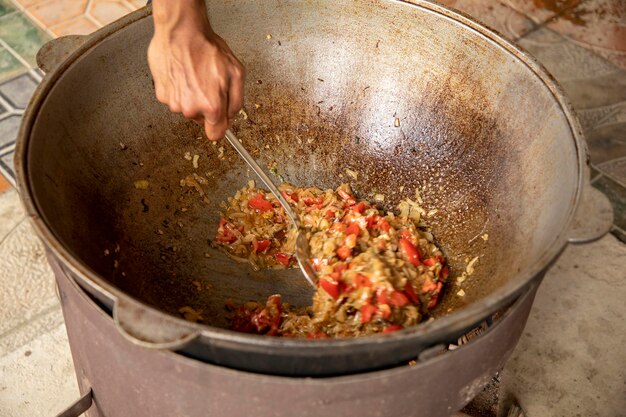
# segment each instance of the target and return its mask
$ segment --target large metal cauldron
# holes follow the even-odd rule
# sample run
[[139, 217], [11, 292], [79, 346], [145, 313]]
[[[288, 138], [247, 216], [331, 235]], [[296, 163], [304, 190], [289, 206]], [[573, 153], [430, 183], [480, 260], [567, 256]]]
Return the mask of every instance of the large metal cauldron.
[[166, 350], [148, 349], [134, 345], [120, 335], [111, 317], [95, 305], [76, 283], [59, 270], [55, 259], [51, 263], [56, 276], [75, 368], [82, 398], [58, 417], [77, 417], [87, 410], [87, 417], [200, 417], [213, 416], [246, 417], [253, 415], [260, 417], [320, 417], [357, 415], [361, 417], [447, 417], [467, 404], [490, 381], [512, 352], [524, 328], [539, 282], [532, 283], [524, 294], [485, 333], [453, 351], [433, 353], [417, 361], [414, 365], [339, 377], [301, 378], [256, 374], [207, 364]]
[[[597, 225], [593, 232], [572, 229], [581, 194], [606, 208], [606, 201], [582, 192], [587, 179], [586, 154], [579, 126], [556, 85], [536, 62], [494, 33], [467, 18], [425, 1], [410, 3], [389, 0], [279, 1], [225, 0], [208, 2], [213, 25], [248, 68], [246, 105], [248, 117], [237, 120], [233, 129], [264, 165], [275, 164], [286, 179], [296, 184], [334, 187], [347, 180], [346, 167], [359, 172], [352, 185], [363, 197], [374, 191], [385, 195], [388, 208], [420, 189], [427, 210], [437, 211], [429, 220], [434, 235], [451, 260], [452, 280], [462, 272], [469, 258], [480, 257], [474, 273], [463, 285], [465, 297], [456, 295], [459, 288], [451, 284], [435, 320], [391, 335], [349, 340], [315, 341], [283, 339], [233, 333], [224, 329], [223, 307], [227, 297], [237, 301], [258, 300], [278, 291], [295, 304], [308, 303], [310, 292], [297, 271], [256, 273], [235, 264], [208, 247], [218, 219], [217, 205], [251, 177], [245, 165], [227, 145], [209, 145], [197, 126], [170, 112], [155, 100], [145, 56], [153, 28], [147, 8], [104, 28], [89, 39], [67, 38], [64, 45], [82, 44], [59, 65], [54, 66], [55, 45], [43, 49], [41, 62], [48, 73], [32, 100], [20, 131], [16, 165], [23, 201], [38, 233], [67, 273], [111, 310], [119, 331], [138, 344], [181, 351], [216, 364], [259, 372], [292, 375], [333, 375], [391, 366], [417, 356], [424, 348], [453, 339], [517, 297], [549, 266], [569, 240], [599, 236], [610, 222]], [[207, 178], [205, 204], [194, 189], [181, 187], [179, 180], [194, 172]], [[178, 318], [183, 305], [201, 309], [208, 324], [193, 324]], [[200, 155], [198, 170], [183, 155], [187, 152]], [[148, 190], [134, 188], [136, 180], [148, 180]], [[199, 291], [193, 281], [212, 286], [210, 291]], [[583, 211], [576, 214], [579, 219], [591, 217]]]

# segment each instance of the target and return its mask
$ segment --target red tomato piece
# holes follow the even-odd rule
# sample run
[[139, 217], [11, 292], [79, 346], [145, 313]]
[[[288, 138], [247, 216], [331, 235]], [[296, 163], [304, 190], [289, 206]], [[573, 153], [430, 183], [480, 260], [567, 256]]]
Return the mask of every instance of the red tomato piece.
[[412, 240], [412, 236], [410, 232], [407, 230], [405, 229], [401, 231], [400, 234], [401, 237], [410, 240]]
[[290, 263], [291, 259], [291, 256], [287, 254], [283, 253], [276, 253], [275, 255], [275, 259], [280, 263], [286, 267], [288, 267]]
[[385, 327], [382, 332], [384, 334], [386, 334], [401, 330], [403, 329], [403, 327], [399, 325], [390, 325], [386, 327]]
[[420, 264], [420, 256], [418, 251], [411, 241], [405, 238], [399, 239], [399, 246], [405, 257], [412, 265], [417, 266]]
[[337, 263], [333, 269], [334, 272], [336, 272], [340, 273], [348, 269], [348, 264], [346, 263]]
[[438, 297], [443, 285], [440, 281], [436, 284], [436, 288], [432, 295], [432, 297], [427, 306], [428, 309], [433, 309], [431, 308], [437, 307], [436, 306], [438, 302]]
[[327, 210], [325, 214], [325, 218], [328, 220], [333, 219], [335, 216], [335, 211], [331, 210]]
[[404, 293], [407, 297], [413, 304], [418, 305], [419, 303], [419, 299], [413, 288], [412, 284], [408, 281], [405, 286]]
[[232, 226], [226, 219], [222, 217], [219, 222], [217, 231], [216, 236], [216, 241], [223, 243], [230, 244], [236, 241], [237, 239], [236, 235], [232, 232]]
[[271, 242], [270, 240], [263, 240], [259, 241], [253, 241], [253, 243], [254, 249], [256, 253], [259, 253], [264, 251], [270, 246]]
[[449, 267], [447, 266], [445, 266], [441, 269], [440, 274], [441, 279], [445, 281], [448, 278], [449, 274]]
[[299, 197], [298, 197], [297, 193], [291, 193], [291, 194], [285, 191], [281, 191], [281, 193], [285, 199], [289, 202], [289, 200], [290, 200], [296, 203], [299, 201]]
[[370, 304], [364, 304], [361, 308], [360, 310], [361, 314], [361, 321], [362, 323], [366, 323], [370, 321], [373, 315], [377, 312], [377, 308], [374, 306]]
[[335, 301], [339, 297], [340, 293], [340, 286], [338, 281], [329, 276], [323, 277], [319, 280], [319, 284]]
[[337, 251], [337, 255], [340, 259], [344, 260], [351, 256], [352, 250], [352, 249], [344, 245], [345, 246], [341, 246]]
[[435, 258], [426, 258], [422, 263], [427, 266], [430, 267], [435, 266], [435, 265], [437, 262]]
[[401, 292], [397, 291], [393, 291], [391, 294], [390, 299], [390, 304], [397, 307], [401, 307], [409, 303], [409, 301], [407, 297]]
[[350, 235], [353, 234], [357, 236], [358, 237], [359, 236], [361, 231], [357, 223], [351, 223], [346, 229], [345, 231], [346, 235]]
[[380, 218], [376, 226], [377, 226], [377, 228], [384, 231], [385, 232], [389, 232], [389, 231], [391, 227], [389, 223], [386, 219], [382, 218]]
[[330, 229], [337, 232], [343, 232], [345, 231], [347, 227], [344, 223], [338, 222], [332, 225]]
[[268, 201], [267, 201], [263, 195], [259, 193], [250, 199], [248, 202], [249, 207], [253, 209], [265, 212], [266, 211], [272, 210], [273, 208], [272, 204]]
[[361, 202], [353, 206], [351, 210], [358, 213], [362, 214], [365, 211], [366, 207], [365, 203], [363, 202]]
[[368, 277], [362, 274], [357, 274], [354, 281], [356, 288], [367, 287], [371, 287], [371, 282]]
[[387, 290], [384, 288], [380, 287], [376, 290], [377, 302], [379, 304], [387, 304], [389, 303], [389, 299], [387, 294]]

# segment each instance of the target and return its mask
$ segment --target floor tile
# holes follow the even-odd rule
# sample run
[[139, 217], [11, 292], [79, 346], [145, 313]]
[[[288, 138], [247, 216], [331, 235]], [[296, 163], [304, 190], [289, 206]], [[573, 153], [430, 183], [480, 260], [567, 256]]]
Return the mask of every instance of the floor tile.
[[11, 189], [11, 184], [6, 180], [4, 176], [0, 174], [0, 193], [3, 193], [8, 190]]
[[142, 0], [128, 0], [127, 2], [136, 9], [138, 9], [145, 6], [147, 2], [148, 1]]
[[621, 158], [615, 159], [598, 165], [598, 169], [604, 174], [607, 175], [620, 182], [621, 184], [626, 186], [626, 156]]
[[10, 0], [0, 0], [0, 17], [1, 17], [16, 10], [13, 4], [12, 4]]
[[123, 2], [110, 0], [93, 0], [88, 10], [88, 14], [103, 25], [110, 23], [124, 16], [132, 11]]
[[87, 0], [51, 0], [43, 3], [37, 3], [27, 9], [44, 27], [49, 27], [74, 18], [84, 13], [88, 2]]
[[13, 1], [23, 7], [27, 7], [38, 3], [43, 3], [49, 0], [13, 0]]
[[624, 415], [626, 367], [616, 364], [623, 364], [625, 360], [626, 332], [626, 310], [624, 306], [624, 295], [626, 291], [626, 273], [624, 267], [626, 256], [626, 246], [609, 235], [594, 243], [582, 245], [569, 245], [556, 264], [549, 271], [539, 289], [526, 327], [518, 345], [502, 374], [503, 390], [514, 393], [529, 417], [541, 416], [552, 417], [603, 417]]
[[69, 35], [86, 35], [91, 33], [97, 30], [100, 27], [91, 21], [91, 20], [84, 16], [79, 16], [79, 17], [63, 23], [50, 27], [49, 30], [57, 37]]
[[26, 69], [18, 59], [13, 56], [10, 52], [1, 46], [0, 47], [0, 81], [10, 78], [20, 73], [25, 71]]
[[590, 49], [626, 70], [626, 3], [622, 0], [587, 0], [573, 9], [572, 13], [576, 14], [577, 19], [568, 18], [568, 15], [558, 16], [548, 23], [548, 27], [580, 45]]
[[20, 417], [45, 416], [53, 416], [62, 411], [74, 401], [79, 398], [79, 392], [77, 384], [65, 328], [64, 324], [59, 324], [53, 330], [39, 335], [27, 344], [0, 358], [0, 401], [3, 416]]
[[0, 195], [0, 241], [2, 241], [19, 223], [25, 219], [25, 213], [23, 209], [16, 189], [12, 189]]
[[0, 173], [11, 183], [15, 186], [15, 172], [13, 158], [15, 153], [11, 150], [12, 151], [7, 151], [3, 153], [0, 150]]
[[21, 109], [25, 109], [34, 91], [38, 84], [29, 74], [23, 74], [15, 78], [7, 81], [0, 85], [0, 93], [16, 108]]
[[0, 38], [4, 41], [32, 66], [36, 67], [36, 55], [40, 47], [49, 40], [52, 39], [44, 31], [33, 23], [22, 13], [16, 13], [0, 18]]
[[531, 20], [537, 24], [543, 23], [557, 15], [569, 15], [571, 10], [585, 0], [504, 0], [500, 0], [505, 4], [531, 19]]
[[473, 17], [499, 32], [511, 40], [515, 39], [531, 30], [534, 26], [533, 22], [528, 18], [502, 3], [492, 0], [442, 0], [441, 3], [447, 6], [455, 8]]
[[541, 28], [530, 33], [519, 41], [520, 45], [536, 57], [557, 80], [561, 83], [568, 81], [608, 76], [615, 74], [620, 69], [588, 49], [577, 45], [555, 32], [545, 28]]
[[615, 181], [603, 175], [596, 179], [593, 183], [594, 186], [601, 191], [608, 197], [612, 204], [614, 212], [614, 224], [622, 230], [626, 230], [626, 188]]
[[54, 277], [45, 257], [43, 245], [35, 235], [28, 221], [22, 221], [0, 242], [0, 257], [3, 261], [0, 265], [0, 306], [0, 335], [16, 331], [33, 319], [49, 311], [58, 304], [55, 289]]
[[17, 136], [17, 132], [19, 128], [21, 117], [19, 116], [10, 116], [0, 120], [0, 149], [4, 148], [7, 145], [15, 141]]

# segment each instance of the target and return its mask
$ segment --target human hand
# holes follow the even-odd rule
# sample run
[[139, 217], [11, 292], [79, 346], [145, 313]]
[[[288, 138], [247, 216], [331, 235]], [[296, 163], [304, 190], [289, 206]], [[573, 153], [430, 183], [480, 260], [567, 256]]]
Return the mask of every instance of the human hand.
[[157, 100], [168, 105], [172, 112], [179, 113], [203, 126], [209, 140], [218, 140], [223, 137], [230, 121], [241, 108], [243, 103], [245, 70], [223, 39], [210, 28], [203, 0], [154, 0], [153, 7], [155, 33], [148, 49], [148, 63], [153, 76]]

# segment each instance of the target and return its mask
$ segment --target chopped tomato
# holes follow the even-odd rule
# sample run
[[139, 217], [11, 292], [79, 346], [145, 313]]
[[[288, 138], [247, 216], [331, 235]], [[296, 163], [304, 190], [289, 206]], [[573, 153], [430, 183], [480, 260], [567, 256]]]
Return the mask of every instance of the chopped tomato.
[[362, 274], [357, 274], [354, 281], [355, 285], [357, 288], [364, 287], [371, 287], [371, 282], [368, 277]]
[[341, 273], [339, 272], [333, 271], [333, 272], [329, 274], [329, 276], [336, 280], [339, 280], [341, 276]]
[[443, 285], [440, 281], [436, 285], [435, 291], [433, 292], [432, 297], [427, 306], [428, 309], [433, 309], [431, 308], [437, 307], [436, 306], [438, 302], [438, 297]]
[[291, 194], [285, 191], [280, 192], [287, 201], [292, 200], [292, 201], [297, 203], [299, 200], [297, 193], [291, 193]]
[[325, 218], [328, 220], [333, 219], [335, 216], [335, 211], [331, 210], [327, 210], [325, 214]]
[[411, 234], [408, 230], [405, 229], [400, 232], [400, 236], [405, 239], [411, 240], [412, 239], [412, 235]]
[[230, 244], [236, 241], [237, 239], [236, 235], [232, 232], [232, 226], [226, 219], [222, 217], [219, 222], [217, 231], [216, 236], [216, 241], [223, 243]]
[[321, 209], [324, 206], [320, 204], [315, 204], [305, 208], [305, 212], [308, 213], [312, 212], [312, 211]]
[[273, 209], [273, 208], [272, 204], [268, 201], [267, 201], [263, 195], [259, 193], [250, 199], [248, 202], [249, 207], [256, 210], [263, 211], [268, 211]]
[[382, 332], [384, 334], [390, 333], [404, 329], [403, 328], [403, 327], [399, 325], [390, 325], [386, 327], [385, 327]]
[[282, 304], [280, 295], [272, 295], [267, 300], [265, 308], [258, 308], [253, 314], [250, 320], [255, 327], [256, 333], [261, 334], [265, 334], [271, 336], [277, 335], [282, 321], [281, 312], [282, 314]]
[[349, 267], [347, 263], [337, 263], [332, 271], [340, 273], [349, 268], [347, 267]]
[[374, 306], [370, 304], [364, 304], [361, 308], [360, 310], [361, 314], [361, 321], [362, 323], [366, 323], [370, 321], [373, 315], [377, 312], [377, 308]]
[[435, 258], [440, 264], [444, 265], [446, 264], [446, 260], [440, 255], [436, 255]]
[[435, 258], [428, 258], [423, 261], [423, 264], [429, 267], [430, 267], [434, 266], [437, 262]]
[[335, 301], [339, 297], [340, 293], [340, 286], [338, 281], [329, 276], [323, 277], [319, 280], [319, 284]]
[[332, 225], [330, 229], [331, 230], [338, 232], [343, 232], [345, 231], [347, 227], [344, 223], [338, 222]]
[[386, 248], [387, 245], [385, 241], [379, 241], [378, 245], [378, 249], [381, 250], [387, 249]]
[[388, 319], [391, 315], [391, 309], [389, 305], [387, 304], [380, 304], [377, 306], [380, 314], [383, 319]]
[[270, 240], [266, 240], [256, 241], [257, 240], [253, 241], [253, 246], [255, 253], [259, 253], [264, 251], [270, 246], [271, 242]]
[[401, 307], [409, 303], [409, 301], [407, 297], [401, 292], [397, 291], [393, 291], [391, 294], [390, 300], [390, 304], [397, 307]]
[[389, 232], [389, 231], [391, 227], [389, 223], [386, 219], [382, 218], [380, 218], [376, 226], [379, 229], [385, 232]]
[[362, 214], [365, 211], [366, 207], [365, 203], [363, 202], [361, 202], [353, 206], [351, 210], [358, 213]]
[[352, 223], [346, 228], [345, 233], [348, 235], [354, 234], [355, 235], [358, 237], [359, 236], [361, 231], [357, 223]]
[[388, 233], [391, 227], [388, 221], [382, 217], [378, 215], [371, 215], [366, 218], [367, 224], [367, 229], [381, 230]]
[[445, 281], [448, 278], [449, 274], [449, 267], [447, 266], [445, 266], [441, 269], [440, 274], [441, 279]]
[[405, 238], [399, 239], [399, 246], [405, 257], [412, 265], [417, 266], [420, 264], [420, 256], [418, 251], [411, 241]]
[[380, 304], [388, 304], [389, 300], [386, 289], [382, 287], [379, 287], [376, 291], [377, 303]]
[[320, 197], [315, 198], [311, 196], [306, 196], [302, 198], [302, 199], [305, 204], [305, 205], [310, 206], [316, 204], [321, 204], [324, 202], [324, 198], [320, 196]]
[[345, 246], [341, 246], [337, 251], [337, 255], [340, 259], [344, 260], [351, 256], [352, 249], [344, 245]]
[[404, 293], [411, 302], [416, 305], [419, 304], [419, 299], [413, 288], [412, 284], [408, 281], [405, 286]]
[[275, 259], [280, 263], [286, 267], [288, 267], [290, 263], [291, 257], [290, 255], [283, 253], [276, 253], [275, 255]]

